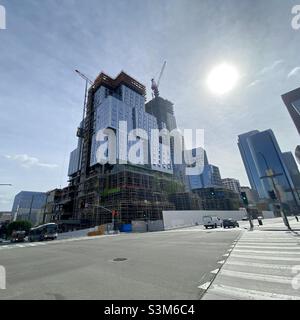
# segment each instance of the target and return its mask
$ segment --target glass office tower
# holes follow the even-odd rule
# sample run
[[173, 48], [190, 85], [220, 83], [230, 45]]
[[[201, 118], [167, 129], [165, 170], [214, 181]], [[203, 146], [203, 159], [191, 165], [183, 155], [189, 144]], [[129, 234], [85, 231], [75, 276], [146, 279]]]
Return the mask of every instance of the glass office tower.
[[[251, 171], [247, 170], [247, 172], [250, 181], [255, 181], [255, 183], [252, 187], [258, 191], [261, 198], [266, 196], [269, 197], [269, 192], [274, 190], [271, 178], [266, 177], [271, 169], [274, 176], [274, 180], [277, 189], [280, 193], [282, 202], [286, 204], [288, 209], [293, 212], [297, 210], [300, 203], [298, 195], [295, 191], [295, 187], [288, 169], [285, 163], [282, 153], [272, 130], [266, 130], [266, 131], [249, 134], [245, 140], [243, 140], [244, 143], [241, 147], [242, 151], [247, 150], [246, 154], [241, 152], [246, 168], [249, 163], [252, 164]], [[251, 176], [252, 173], [255, 177]], [[248, 172], [250, 172], [250, 177], [248, 173]], [[259, 186], [257, 190], [257, 184]]]
[[258, 129], [253, 131], [250, 131], [250, 132], [239, 135], [238, 140], [238, 145], [243, 162], [245, 167], [249, 182], [250, 182], [251, 188], [257, 191], [261, 199], [268, 198], [268, 194], [260, 178], [260, 176], [255, 163], [250, 149], [249, 138], [259, 133]]
[[283, 95], [282, 96], [283, 102], [284, 102], [297, 129], [299, 134], [300, 134], [300, 88], [296, 89]]

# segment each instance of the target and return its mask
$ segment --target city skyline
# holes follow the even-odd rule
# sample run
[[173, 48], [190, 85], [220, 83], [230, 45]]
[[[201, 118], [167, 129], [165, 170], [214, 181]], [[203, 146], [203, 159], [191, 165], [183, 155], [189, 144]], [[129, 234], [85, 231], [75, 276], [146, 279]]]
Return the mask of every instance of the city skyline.
[[[206, 134], [205, 147], [212, 163], [219, 167], [223, 178], [230, 177], [239, 179], [242, 185], [249, 185], [236, 143], [238, 135], [254, 129], [262, 130], [273, 129], [282, 151], [293, 151], [298, 143], [299, 136], [281, 99], [282, 94], [299, 87], [300, 76], [297, 70], [300, 63], [296, 50], [289, 50], [286, 46], [271, 40], [274, 36], [282, 35], [283, 41], [297, 43], [300, 33], [293, 30], [290, 26], [292, 1], [277, 5], [272, 15], [267, 12], [260, 12], [259, 0], [257, 7], [250, 9], [250, 2], [229, 1], [225, 8], [220, 1], [221, 12], [225, 18], [217, 25], [217, 19], [209, 22], [205, 17], [217, 4], [210, 5], [209, 1], [189, 2], [189, 8], [184, 1], [166, 1], [163, 5], [157, 1], [130, 2], [125, 5], [119, 1], [99, 7], [94, 0], [80, 12], [80, 4], [76, 1], [67, 1], [62, 5], [55, 1], [41, 6], [37, 1], [28, 1], [24, 4], [1, 0], [7, 11], [7, 29], [0, 31], [1, 46], [0, 67], [6, 77], [0, 80], [1, 110], [7, 110], [1, 113], [0, 164], [1, 183], [12, 183], [14, 187], [0, 188], [0, 211], [11, 210], [14, 195], [22, 190], [45, 191], [67, 185], [68, 154], [76, 147], [76, 128], [81, 119], [84, 90], [84, 82], [73, 72], [77, 68], [94, 79], [101, 70], [115, 77], [123, 68], [132, 76], [146, 85], [148, 102], [151, 98], [150, 79], [157, 76], [163, 61], [167, 59], [167, 67], [161, 83], [160, 92], [162, 97], [174, 103], [175, 114], [180, 128], [203, 128]], [[204, 84], [209, 69], [224, 60], [237, 65], [242, 76], [237, 88], [225, 96], [217, 97], [211, 94]], [[262, 45], [262, 55], [256, 52], [255, 42], [268, 32], [268, 41]], [[238, 27], [233, 26], [231, 20], [250, 10], [244, 20], [237, 21]], [[120, 34], [108, 29], [111, 21], [120, 26], [116, 30], [127, 30]], [[202, 32], [189, 32], [196, 27], [200, 29], [208, 26], [209, 36]], [[259, 17], [258, 27], [250, 19], [253, 14]], [[178, 44], [178, 37], [184, 37], [184, 49]], [[100, 20], [102, 10], [108, 11], [107, 17]], [[215, 37], [215, 44], [210, 43], [211, 37]], [[179, 19], [180, 28], [173, 22]], [[257, 37], [257, 27], [262, 30]], [[16, 90], [12, 83], [19, 83]], [[172, 13], [172, 20], [166, 15]], [[187, 53], [187, 60], [181, 57]], [[227, 13], [234, 7], [232, 14]], [[182, 12], [187, 8], [188, 14]], [[147, 11], [146, 17], [141, 13]]]

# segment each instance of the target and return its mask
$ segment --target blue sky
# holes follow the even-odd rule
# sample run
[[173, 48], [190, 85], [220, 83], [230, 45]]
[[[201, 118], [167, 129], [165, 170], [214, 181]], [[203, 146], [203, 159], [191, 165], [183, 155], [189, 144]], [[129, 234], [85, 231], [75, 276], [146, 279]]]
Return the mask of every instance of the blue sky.
[[[94, 79], [101, 70], [114, 77], [123, 69], [148, 87], [148, 98], [151, 98], [150, 79], [159, 73], [163, 61], [167, 59], [167, 66], [160, 88], [161, 95], [174, 102], [178, 125], [182, 128], [205, 128], [205, 143], [210, 162], [219, 166], [223, 177], [236, 177], [244, 184], [248, 182], [237, 146], [237, 135], [255, 129], [273, 129], [283, 152], [293, 150], [300, 140], [292, 121], [280, 98], [281, 94], [300, 86], [300, 32], [291, 28], [291, 9], [298, 1], [264, 0], [87, 0], [0, 0], [0, 4], [6, 7], [7, 29], [0, 32], [0, 183], [12, 183], [13, 187], [0, 189], [0, 210], [10, 210], [14, 195], [21, 190], [45, 191], [67, 184], [67, 170], [69, 153], [76, 145], [76, 128], [81, 118], [84, 86], [83, 81], [73, 71], [77, 68]], [[235, 65], [241, 75], [238, 85], [233, 91], [222, 97], [213, 96], [207, 89], [205, 82], [208, 72], [216, 65], [225, 61]]]

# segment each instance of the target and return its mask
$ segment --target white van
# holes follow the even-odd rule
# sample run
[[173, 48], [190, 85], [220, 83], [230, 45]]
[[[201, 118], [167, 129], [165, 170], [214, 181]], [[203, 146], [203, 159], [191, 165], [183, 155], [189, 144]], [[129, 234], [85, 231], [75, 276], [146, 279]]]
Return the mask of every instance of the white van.
[[218, 217], [214, 216], [204, 216], [203, 219], [203, 224], [206, 229], [211, 228], [213, 228], [222, 227], [222, 219]]

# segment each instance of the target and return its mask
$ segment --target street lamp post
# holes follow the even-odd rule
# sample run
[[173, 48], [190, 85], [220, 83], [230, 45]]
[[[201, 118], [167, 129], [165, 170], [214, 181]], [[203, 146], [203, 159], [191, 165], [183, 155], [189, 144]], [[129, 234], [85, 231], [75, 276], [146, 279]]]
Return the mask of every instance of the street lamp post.
[[278, 199], [280, 210], [281, 215], [284, 223], [289, 230], [291, 230], [291, 228], [288, 219], [284, 210], [283, 209], [283, 205], [280, 192], [279, 191], [276, 185], [274, 177], [280, 176], [284, 175], [281, 173], [277, 174], [273, 172], [273, 171], [269, 166], [267, 161], [264, 155], [260, 152], [257, 154], [260, 154], [262, 158], [263, 158], [266, 165], [266, 175], [259, 178], [262, 179], [271, 179], [272, 185], [277, 199]]

